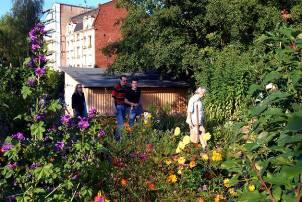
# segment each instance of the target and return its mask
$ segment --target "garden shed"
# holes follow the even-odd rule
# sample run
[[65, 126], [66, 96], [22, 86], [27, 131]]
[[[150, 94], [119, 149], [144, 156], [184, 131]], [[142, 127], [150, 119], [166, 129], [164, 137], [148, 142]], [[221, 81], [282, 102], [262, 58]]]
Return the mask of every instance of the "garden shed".
[[[87, 109], [94, 107], [102, 114], [107, 115], [112, 115], [112, 98], [111, 93], [113, 88], [119, 81], [119, 75], [109, 75], [105, 74], [104, 70], [99, 68], [79, 68], [70, 67], [61, 69], [65, 74], [65, 102], [66, 102], [68, 111], [72, 113], [71, 104], [71, 98], [75, 88], [76, 84], [81, 83], [84, 88], [84, 92], [86, 100]], [[159, 74], [155, 73], [138, 73], [134, 75], [125, 74], [131, 79], [132, 75], [139, 79], [139, 86], [141, 89], [141, 99], [144, 110], [147, 110], [149, 106], [163, 107], [167, 105], [171, 107], [171, 113], [185, 113], [189, 86], [185, 81], [159, 80]]]

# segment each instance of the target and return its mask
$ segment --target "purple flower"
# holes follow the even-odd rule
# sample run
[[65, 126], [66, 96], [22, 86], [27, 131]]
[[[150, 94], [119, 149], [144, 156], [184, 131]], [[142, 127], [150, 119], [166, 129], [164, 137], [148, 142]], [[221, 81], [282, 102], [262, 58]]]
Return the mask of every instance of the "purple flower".
[[16, 196], [15, 195], [11, 195], [11, 196], [6, 197], [7, 201], [10, 202], [16, 202]]
[[64, 145], [65, 145], [63, 141], [60, 142], [60, 141], [56, 143], [55, 146], [55, 151], [62, 151], [64, 149]]
[[41, 48], [41, 46], [39, 44], [33, 43], [31, 46], [32, 51], [34, 52]]
[[36, 80], [37, 79], [32, 78], [34, 79], [29, 79], [27, 82], [28, 86], [33, 87], [35, 86]]
[[61, 117], [61, 123], [64, 125], [69, 125], [71, 118], [69, 114], [67, 114]]
[[46, 63], [46, 59], [45, 55], [39, 55], [38, 57], [34, 59], [35, 63], [36, 64], [40, 64], [42, 66]]
[[28, 63], [28, 66], [32, 68], [35, 68], [36, 66], [35, 62], [32, 58]]
[[146, 161], [148, 158], [147, 154], [143, 153], [140, 153], [138, 156], [141, 161]]
[[89, 118], [93, 118], [96, 114], [97, 112], [96, 108], [91, 108], [89, 111], [88, 116]]
[[37, 38], [37, 36], [35, 30], [36, 29], [32, 29], [29, 33], [29, 37], [31, 41], [32, 42], [36, 42]]
[[16, 168], [17, 167], [17, 163], [16, 162], [14, 163], [9, 162], [7, 165], [8, 168], [12, 170]]
[[30, 169], [32, 169], [32, 170], [40, 166], [40, 163], [32, 163], [32, 166], [31, 164]]
[[17, 133], [12, 135], [12, 138], [20, 141], [25, 140], [24, 134], [20, 132]]
[[45, 114], [43, 113], [38, 113], [35, 118], [36, 121], [39, 121], [44, 119], [45, 118]]
[[98, 133], [98, 137], [101, 138], [106, 136], [106, 134], [104, 130], [102, 129], [100, 129]]
[[46, 71], [45, 72], [45, 68], [43, 68], [39, 67], [35, 69], [35, 75], [40, 77], [44, 75]]
[[37, 23], [34, 28], [36, 32], [43, 34], [45, 34], [46, 33], [44, 24], [40, 23]]
[[78, 127], [81, 129], [85, 129], [89, 127], [89, 124], [87, 119], [85, 118], [81, 118], [80, 116], [80, 121], [78, 123]]
[[12, 149], [13, 148], [12, 144], [8, 143], [4, 143], [2, 146], [2, 150], [1, 148], [2, 152], [6, 152]]

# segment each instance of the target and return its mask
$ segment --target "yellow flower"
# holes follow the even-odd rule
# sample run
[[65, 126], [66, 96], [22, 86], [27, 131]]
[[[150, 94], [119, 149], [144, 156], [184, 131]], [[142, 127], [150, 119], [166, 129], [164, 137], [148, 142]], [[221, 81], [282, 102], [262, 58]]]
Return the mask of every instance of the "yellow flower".
[[176, 136], [180, 135], [181, 131], [179, 127], [176, 127], [174, 131], [174, 136]]
[[190, 168], [194, 168], [196, 166], [196, 162], [193, 160], [192, 160], [189, 165]]
[[178, 160], [179, 165], [180, 164], [184, 164], [186, 160], [184, 157], [179, 157]]
[[150, 112], [147, 116], [148, 119], [152, 119], [152, 114]]
[[182, 151], [184, 149], [186, 145], [181, 141], [180, 141], [178, 145], [178, 146]]
[[186, 135], [186, 137], [185, 135], [182, 142], [186, 145], [190, 143], [190, 136]]
[[202, 160], [207, 161], [209, 158], [207, 154], [203, 153], [201, 155]]
[[233, 196], [237, 196], [238, 195], [234, 188], [231, 188], [228, 190], [231, 195]]
[[217, 194], [214, 199], [214, 202], [219, 202], [220, 200], [220, 198], [223, 198], [218, 194]]
[[173, 183], [177, 182], [177, 176], [175, 174], [171, 174], [173, 175], [168, 176], [167, 180], [169, 183]]
[[230, 185], [230, 181], [227, 177], [227, 179], [224, 179], [223, 184], [224, 182], [224, 186], [228, 188], [228, 187], [232, 186]]
[[182, 174], [182, 170], [184, 169], [180, 168], [177, 173], [180, 175]]
[[165, 161], [166, 165], [168, 165], [168, 166], [173, 162], [169, 159], [168, 159], [166, 160]]
[[251, 184], [248, 186], [248, 190], [251, 192], [253, 192], [255, 189], [255, 185]]
[[181, 149], [178, 147], [177, 146], [176, 152], [177, 154], [181, 152]]
[[203, 136], [202, 134], [202, 138], [205, 142], [206, 141], [210, 140], [211, 136], [209, 132], [205, 133]]
[[212, 160], [215, 161], [221, 161], [222, 160], [222, 156], [220, 152], [214, 150], [212, 154]]

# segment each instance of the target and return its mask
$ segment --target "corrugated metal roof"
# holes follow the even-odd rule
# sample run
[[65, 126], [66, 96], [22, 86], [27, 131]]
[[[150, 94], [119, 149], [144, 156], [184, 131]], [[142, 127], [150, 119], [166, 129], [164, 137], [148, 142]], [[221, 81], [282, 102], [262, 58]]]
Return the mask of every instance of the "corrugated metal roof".
[[[66, 68], [59, 68], [64, 72], [70, 76], [79, 83], [80, 83], [86, 87], [104, 87], [109, 88], [115, 86], [119, 81], [119, 75], [107, 75], [104, 69], [100, 68], [87, 68], [71, 67]], [[161, 80], [159, 78], [159, 74], [155, 73], [136, 73], [133, 75], [125, 73], [131, 81], [131, 77], [135, 77], [139, 79], [139, 87], [146, 88], [150, 87], [167, 88], [167, 87], [172, 88], [185, 88], [189, 87], [189, 84], [183, 81]]]

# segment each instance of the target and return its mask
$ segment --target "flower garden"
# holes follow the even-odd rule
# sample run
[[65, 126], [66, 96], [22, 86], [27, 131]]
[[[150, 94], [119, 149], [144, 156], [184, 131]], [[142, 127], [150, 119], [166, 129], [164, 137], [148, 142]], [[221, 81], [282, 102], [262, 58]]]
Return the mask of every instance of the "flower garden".
[[[113, 118], [101, 116], [95, 109], [90, 109], [88, 118], [73, 118], [64, 113], [64, 107], [59, 99], [52, 98], [47, 90], [47, 81], [53, 72], [47, 67], [46, 52], [43, 37], [45, 33], [43, 24], [37, 24], [29, 34], [32, 57], [25, 61], [25, 68], [29, 69], [23, 79], [22, 95], [28, 104], [29, 112], [15, 117], [27, 124], [24, 130], [9, 135], [1, 145], [0, 158], [0, 199], [8, 201], [87, 201], [101, 202], [106, 201], [216, 201], [301, 201], [302, 147], [302, 106], [301, 64], [302, 54], [302, 38], [300, 33], [285, 27], [280, 28], [275, 35], [268, 36], [263, 40], [268, 43], [267, 58], [273, 61], [269, 69], [263, 73], [263, 79], [249, 87], [249, 108], [241, 112], [235, 120], [230, 120], [223, 125], [209, 124], [204, 140], [208, 142], [208, 146], [204, 151], [199, 144], [190, 143], [189, 132], [183, 117], [153, 109], [151, 115], [145, 120], [138, 121], [134, 128], [125, 127], [121, 141], [116, 142], [113, 136], [116, 122]], [[211, 117], [210, 109], [207, 116]], [[281, 40], [283, 45], [278, 45]]]

